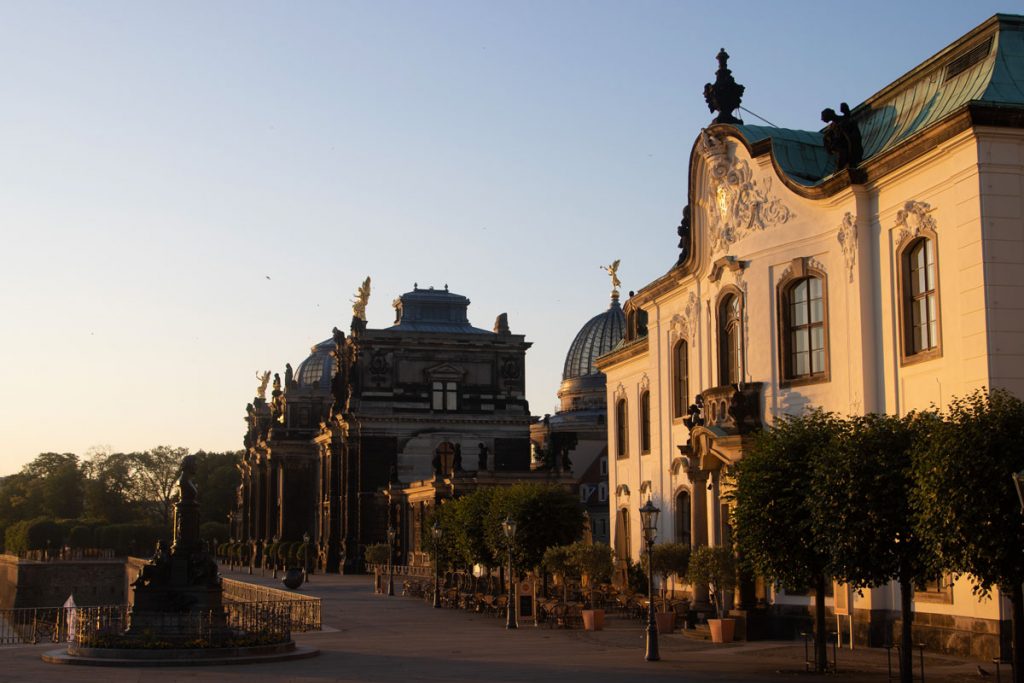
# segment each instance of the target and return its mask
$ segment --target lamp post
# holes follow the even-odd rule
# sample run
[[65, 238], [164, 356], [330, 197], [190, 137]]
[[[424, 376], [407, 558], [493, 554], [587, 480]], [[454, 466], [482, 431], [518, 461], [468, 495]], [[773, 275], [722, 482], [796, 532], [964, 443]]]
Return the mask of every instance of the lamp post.
[[657, 524], [660, 511], [649, 498], [646, 504], [639, 510], [646, 547], [648, 570], [648, 579], [649, 583], [648, 592], [649, 602], [646, 635], [646, 661], [658, 661], [660, 658], [658, 650], [658, 641], [653, 594], [653, 551], [657, 530]]
[[389, 551], [388, 562], [388, 587], [387, 594], [389, 597], [394, 596], [393, 566], [394, 543], [396, 535], [396, 530], [390, 525], [387, 530], [387, 535]]
[[1018, 497], [1021, 503], [1021, 514], [1024, 515], [1024, 470], [1011, 475], [1015, 485]]
[[254, 575], [254, 566], [256, 554], [256, 543], [254, 539], [250, 538], [248, 544], [249, 555], [248, 562], [248, 571], [249, 575]]
[[269, 563], [269, 559], [267, 553], [269, 544], [267, 539], [263, 538], [261, 544], [262, 549], [261, 556], [261, 576], [265, 576], [266, 570]]
[[303, 576], [303, 581], [308, 583], [309, 565], [309, 546], [310, 536], [308, 532], [303, 533], [303, 549], [304, 553]]
[[440, 541], [442, 537], [442, 528], [438, 520], [435, 520], [432, 529], [432, 533], [434, 541], [433, 549], [434, 575], [433, 608], [441, 608], [441, 603], [439, 597], [439, 563], [438, 558]]
[[273, 566], [273, 571], [272, 578], [277, 580], [278, 576], [278, 565], [279, 545], [280, 539], [279, 535], [275, 535], [273, 541], [273, 546], [272, 544], [274, 558], [272, 558]]
[[508, 545], [508, 599], [506, 629], [518, 629], [516, 610], [514, 586], [515, 580], [513, 573], [513, 550], [517, 525], [516, 521], [510, 515], [502, 522], [502, 526]]

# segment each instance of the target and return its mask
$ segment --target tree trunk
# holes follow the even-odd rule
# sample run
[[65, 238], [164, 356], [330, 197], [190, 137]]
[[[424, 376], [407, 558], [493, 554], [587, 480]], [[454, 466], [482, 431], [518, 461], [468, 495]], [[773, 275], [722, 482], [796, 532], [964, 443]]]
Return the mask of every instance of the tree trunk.
[[1024, 650], [1024, 589], [1019, 581], [1012, 588], [1010, 592], [1012, 608], [1012, 662], [1014, 674], [1013, 679], [1014, 683], [1024, 683], [1024, 662], [1021, 655]]
[[899, 667], [900, 671], [900, 683], [913, 683], [913, 647], [912, 624], [913, 617], [912, 604], [913, 586], [911, 581], [907, 579], [900, 579], [901, 601], [901, 613], [902, 619], [900, 640], [901, 644]]
[[825, 597], [827, 576], [821, 575], [817, 578], [815, 590], [815, 641], [814, 645], [815, 653], [815, 670], [819, 673], [827, 673], [828, 666], [826, 640], [826, 614]]

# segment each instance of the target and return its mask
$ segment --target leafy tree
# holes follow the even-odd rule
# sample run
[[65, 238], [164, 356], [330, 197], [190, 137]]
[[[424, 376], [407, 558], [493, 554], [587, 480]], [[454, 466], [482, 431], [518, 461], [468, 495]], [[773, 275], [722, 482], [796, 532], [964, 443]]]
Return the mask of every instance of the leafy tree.
[[[471, 496], [447, 501], [435, 508], [421, 531], [421, 547], [435, 559], [439, 569], [443, 567], [471, 566], [472, 561], [467, 559], [462, 543], [463, 530], [461, 524], [461, 507], [468, 501]], [[435, 540], [433, 533], [433, 527], [436, 522], [441, 527], [441, 536], [439, 541]]]
[[1010, 475], [1024, 469], [1024, 402], [1006, 391], [996, 389], [988, 392], [982, 390], [952, 401], [941, 420], [933, 415], [925, 421], [929, 427], [927, 438], [917, 441], [915, 473], [917, 483], [912, 500], [920, 519], [920, 533], [936, 547], [940, 561], [946, 569], [970, 574], [976, 594], [987, 595], [995, 585], [1010, 598], [1012, 605], [1013, 666], [1015, 683], [1024, 683], [1024, 592], [1021, 587], [1024, 582], [1024, 528], [1020, 504]]
[[127, 522], [138, 517], [140, 513], [139, 501], [135, 497], [134, 464], [132, 455], [123, 453], [113, 453], [100, 449], [93, 449], [89, 457], [83, 464], [83, 470], [86, 476], [84, 487], [84, 513], [87, 517], [113, 523]]
[[[685, 580], [688, 570], [691, 551], [689, 544], [672, 542], [672, 543], [655, 544], [652, 551], [652, 560], [654, 572], [661, 578], [661, 596], [663, 608], [667, 605], [666, 590], [669, 577], [673, 575]], [[646, 568], [647, 556], [645, 552], [641, 557], [641, 565]]]
[[390, 548], [388, 544], [384, 543], [367, 545], [364, 552], [364, 559], [366, 564], [383, 565], [387, 565], [390, 554]]
[[848, 583], [854, 588], [874, 588], [896, 580], [900, 584], [902, 617], [901, 682], [910, 683], [912, 679], [912, 599], [914, 587], [935, 575], [935, 559], [917, 534], [917, 516], [911, 504], [914, 483], [912, 450], [919, 421], [914, 415], [903, 418], [887, 415], [869, 414], [847, 419], [842, 423], [835, 446], [820, 459], [813, 475], [812, 490], [816, 505], [813, 510], [815, 524], [821, 534], [831, 539], [831, 570], [834, 577]]
[[549, 546], [545, 551], [542, 560], [541, 565], [543, 569], [558, 576], [562, 584], [563, 590], [563, 602], [568, 602], [568, 579], [576, 569], [571, 556], [571, 550], [572, 546], [566, 545]]
[[30, 479], [29, 487], [38, 502], [42, 514], [55, 518], [78, 518], [82, 513], [84, 476], [77, 455], [69, 453], [51, 453], [42, 453], [24, 467], [22, 471]]
[[[461, 560], [462, 566], [469, 568], [476, 564], [490, 568], [500, 564], [487, 540], [486, 526], [490, 509], [494, 503], [495, 488], [483, 488], [459, 499], [448, 503], [442, 508], [454, 505], [450, 511], [453, 526], [452, 537], [455, 552]], [[444, 532], [447, 537], [449, 529], [445, 528]]]
[[183, 457], [188, 454], [188, 449], [181, 447], [159, 446], [142, 453], [133, 454], [136, 468], [134, 480], [137, 497], [145, 502], [159, 520], [165, 525], [169, 525], [174, 502], [173, 497], [175, 485], [180, 474], [180, 464]]
[[495, 490], [494, 497], [486, 518], [485, 535], [488, 545], [496, 558], [506, 558], [508, 551], [508, 543], [502, 530], [502, 521], [509, 516], [517, 522], [517, 530], [513, 546], [513, 562], [519, 570], [531, 569], [540, 565], [545, 551], [550, 546], [567, 544], [579, 539], [584, 527], [584, 517], [576, 497], [560, 487], [535, 484], [517, 484], [508, 488]]
[[614, 553], [609, 545], [601, 543], [587, 543], [580, 540], [568, 547], [569, 563], [581, 577], [587, 577], [591, 593], [590, 605], [595, 606], [595, 597], [599, 584], [610, 581], [614, 566]]
[[737, 570], [733, 550], [726, 546], [699, 546], [690, 554], [687, 572], [688, 579], [692, 583], [703, 583], [709, 585], [718, 618], [724, 618], [726, 613], [724, 601], [725, 593], [734, 589], [736, 585], [736, 574]]
[[197, 469], [194, 481], [199, 492], [200, 518], [205, 522], [227, 522], [228, 513], [235, 508], [237, 491], [240, 480], [239, 472], [237, 466], [241, 459], [242, 451], [222, 452], [208, 452], [200, 450], [195, 453]]
[[771, 428], [758, 433], [750, 450], [737, 465], [734, 498], [735, 537], [742, 556], [753, 571], [778, 580], [789, 586], [813, 586], [815, 590], [815, 668], [821, 673], [827, 669], [825, 614], [825, 591], [831, 564], [830, 539], [821, 536], [813, 521], [816, 504], [812, 491], [812, 479], [818, 463], [834, 444], [841, 425], [833, 415], [822, 411], [814, 411], [799, 417], [783, 417]]

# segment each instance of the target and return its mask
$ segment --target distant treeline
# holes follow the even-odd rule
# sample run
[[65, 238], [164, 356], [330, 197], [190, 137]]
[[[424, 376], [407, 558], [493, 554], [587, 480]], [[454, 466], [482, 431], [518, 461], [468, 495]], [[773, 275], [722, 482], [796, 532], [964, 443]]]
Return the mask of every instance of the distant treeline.
[[[188, 449], [160, 446], [144, 452], [121, 453], [93, 450], [83, 459], [72, 453], [42, 453], [15, 474], [0, 479], [0, 542], [8, 552], [64, 548], [110, 548], [121, 554], [151, 554], [158, 539], [170, 539], [175, 487], [181, 458], [189, 453]], [[214, 452], [196, 451], [198, 471], [196, 476], [204, 538], [224, 540], [228, 537], [227, 514], [234, 506], [241, 452]]]

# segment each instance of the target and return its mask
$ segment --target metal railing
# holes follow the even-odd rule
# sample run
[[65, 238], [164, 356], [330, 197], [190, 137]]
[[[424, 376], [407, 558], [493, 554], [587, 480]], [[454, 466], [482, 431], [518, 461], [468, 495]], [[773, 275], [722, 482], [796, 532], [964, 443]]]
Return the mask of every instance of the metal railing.
[[255, 603], [269, 603], [287, 606], [290, 616], [292, 631], [299, 632], [320, 630], [322, 626], [321, 615], [321, 600], [317, 597], [303, 595], [268, 587], [222, 578], [224, 604]]
[[55, 607], [53, 608], [28, 608], [0, 609], [0, 646], [7, 645], [33, 644], [49, 642], [62, 642], [67, 640], [68, 628], [68, 608]]
[[287, 603], [275, 602], [258, 603], [226, 603], [222, 610], [187, 613], [148, 613], [131, 615], [127, 606], [122, 605], [81, 608], [69, 616], [69, 640], [78, 647], [91, 648], [143, 648], [148, 649], [246, 647], [283, 643], [291, 640], [291, 608]]

